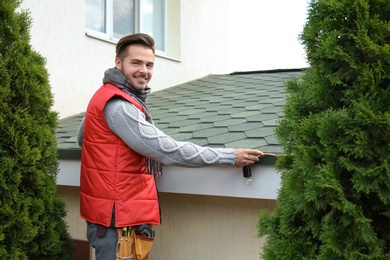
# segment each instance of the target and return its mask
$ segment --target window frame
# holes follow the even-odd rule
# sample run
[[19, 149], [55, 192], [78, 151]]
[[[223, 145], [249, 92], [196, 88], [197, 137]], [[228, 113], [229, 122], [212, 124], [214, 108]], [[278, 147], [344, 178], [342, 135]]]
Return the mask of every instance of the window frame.
[[[113, 0], [104, 0], [105, 6], [105, 26], [106, 32], [102, 32], [94, 30], [89, 28], [85, 25], [85, 31], [86, 35], [91, 37], [115, 44], [120, 40], [114, 37], [113, 28]], [[134, 0], [134, 33], [141, 32], [142, 28], [140, 19], [142, 10], [141, 3], [142, 0]], [[157, 49], [155, 51], [157, 55], [163, 56], [167, 55], [167, 22], [167, 1], [169, 0], [164, 0], [164, 26], [163, 31], [164, 29], [163, 38], [164, 36], [163, 47], [164, 51]]]

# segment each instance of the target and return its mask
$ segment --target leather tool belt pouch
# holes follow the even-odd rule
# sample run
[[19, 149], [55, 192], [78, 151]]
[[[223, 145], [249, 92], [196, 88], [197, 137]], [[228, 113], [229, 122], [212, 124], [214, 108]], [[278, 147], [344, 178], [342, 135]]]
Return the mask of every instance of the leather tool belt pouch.
[[153, 237], [149, 237], [139, 233], [137, 227], [133, 227], [131, 228], [121, 228], [117, 229], [118, 235], [118, 240], [116, 250], [116, 259], [119, 260], [131, 259], [138, 260], [149, 260], [150, 254], [154, 239], [154, 232]]

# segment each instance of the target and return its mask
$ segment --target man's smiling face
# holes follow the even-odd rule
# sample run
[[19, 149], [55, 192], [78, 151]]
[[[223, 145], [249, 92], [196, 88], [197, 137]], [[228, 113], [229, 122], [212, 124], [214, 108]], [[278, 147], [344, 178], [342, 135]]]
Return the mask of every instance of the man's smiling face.
[[116, 68], [120, 69], [123, 73], [135, 86], [141, 90], [145, 89], [149, 81], [151, 80], [153, 72], [154, 60], [155, 56], [152, 49], [141, 45], [130, 45], [127, 50], [127, 55], [121, 60], [118, 56], [115, 60]]

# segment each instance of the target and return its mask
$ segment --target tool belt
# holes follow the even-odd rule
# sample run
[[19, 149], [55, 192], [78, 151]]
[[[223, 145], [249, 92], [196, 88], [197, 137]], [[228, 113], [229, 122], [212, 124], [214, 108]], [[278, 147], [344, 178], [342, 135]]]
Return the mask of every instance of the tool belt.
[[116, 259], [119, 260], [131, 259], [138, 260], [148, 260], [150, 255], [151, 250], [155, 234], [150, 225], [145, 224], [139, 226], [120, 228], [117, 229], [118, 235], [118, 239], [116, 249]]

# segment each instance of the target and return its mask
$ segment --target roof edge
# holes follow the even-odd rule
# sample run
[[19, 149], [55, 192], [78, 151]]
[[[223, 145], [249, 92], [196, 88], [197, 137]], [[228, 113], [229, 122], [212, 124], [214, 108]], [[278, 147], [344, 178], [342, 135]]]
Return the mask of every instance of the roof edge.
[[58, 154], [57, 158], [60, 159], [81, 159], [81, 148], [79, 149], [58, 149]]
[[229, 75], [236, 75], [253, 74], [270, 73], [290, 72], [300, 72], [305, 70], [307, 68], [298, 68], [294, 69], [276, 69], [270, 70], [252, 71], [238, 71], [230, 73]]
[[[60, 159], [76, 159], [80, 160], [81, 158], [81, 149], [58, 149], [58, 154], [57, 158]], [[268, 165], [275, 165], [277, 158], [276, 156], [265, 155], [261, 157], [260, 157], [259, 161], [255, 164]]]
[[258, 162], [255, 164], [268, 165], [275, 165], [276, 161], [277, 161], [277, 157], [275, 156], [265, 155], [261, 157], [260, 157]]

